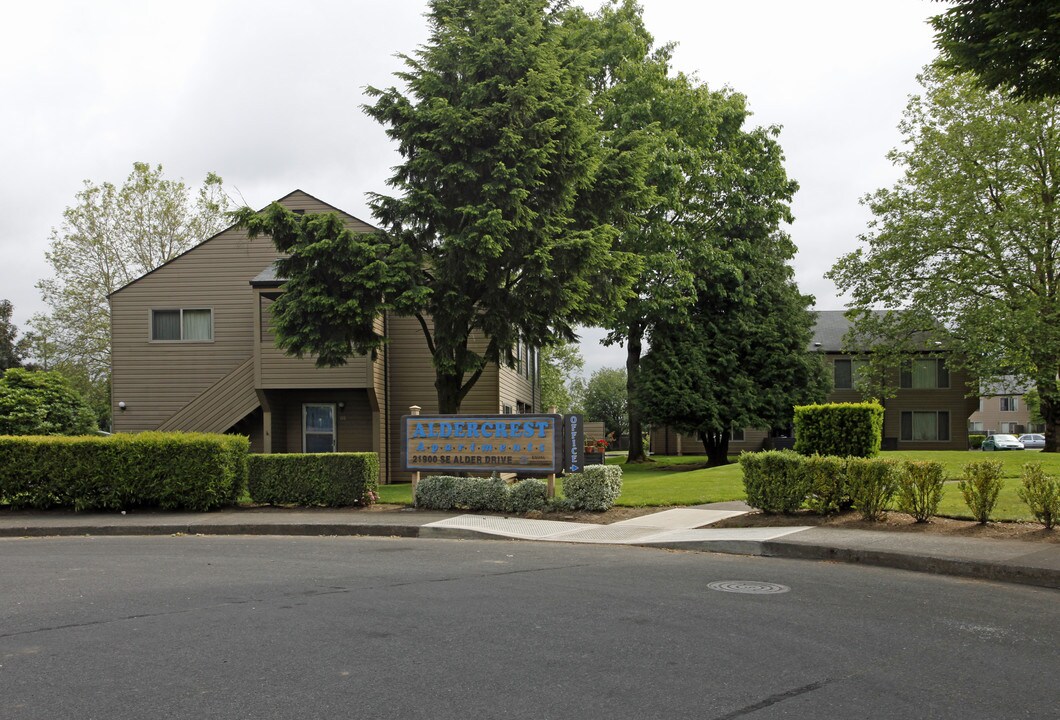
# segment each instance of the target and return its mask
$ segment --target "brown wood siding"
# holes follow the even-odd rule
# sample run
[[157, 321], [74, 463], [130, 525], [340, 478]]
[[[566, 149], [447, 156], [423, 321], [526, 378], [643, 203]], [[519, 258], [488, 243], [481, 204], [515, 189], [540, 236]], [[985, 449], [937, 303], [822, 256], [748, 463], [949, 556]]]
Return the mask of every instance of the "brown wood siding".
[[260, 405], [254, 387], [254, 370], [253, 359], [249, 359], [198, 396], [159, 426], [159, 430], [174, 431], [224, 432], [230, 428]]
[[[967, 397], [973, 384], [966, 372], [950, 371], [950, 388], [920, 389], [899, 388], [899, 373], [895, 370], [888, 374], [887, 383], [896, 388], [893, 397], [884, 400], [884, 424], [883, 431], [884, 447], [896, 445], [898, 450], [967, 450], [968, 417], [978, 409], [979, 402], [977, 397]], [[949, 411], [950, 441], [901, 441], [901, 415], [902, 411]], [[854, 389], [832, 389], [827, 398], [827, 402], [862, 402], [868, 399]], [[827, 365], [831, 370], [836, 359], [847, 359], [850, 355], [830, 354]]]
[[337, 409], [336, 424], [336, 450], [342, 452], [373, 452], [371, 411], [366, 390], [333, 389], [327, 390], [314, 389], [307, 390], [269, 391], [270, 405], [274, 406], [274, 412], [280, 419], [274, 435], [274, 445], [278, 439], [283, 448], [273, 452], [303, 453], [302, 420], [302, 406], [306, 403], [337, 404], [344, 401], [345, 408]]
[[541, 412], [548, 411], [538, 407], [535, 396], [533, 383], [515, 369], [504, 366], [498, 368], [499, 400], [500, 405], [508, 404], [516, 411], [518, 401], [527, 404]]
[[[248, 283], [279, 256], [274, 246], [267, 237], [250, 241], [242, 230], [228, 229], [111, 295], [112, 335], [112, 406], [115, 432], [131, 432], [155, 429], [222, 378], [254, 356], [255, 294]], [[175, 308], [210, 308], [213, 312], [213, 340], [208, 342], [150, 342], [150, 310]], [[303, 193], [296, 191], [281, 201], [286, 207], [314, 212], [330, 211], [330, 207]], [[370, 226], [345, 214], [344, 219], [355, 229], [370, 230]], [[127, 409], [121, 413], [116, 403], [125, 401]]]
[[369, 359], [364, 356], [350, 357], [344, 366], [323, 368], [316, 367], [315, 356], [309, 355], [302, 358], [287, 355], [285, 351], [277, 348], [269, 308], [273, 302], [262, 296], [261, 301], [262, 325], [261, 342], [258, 348], [258, 387], [265, 389], [327, 388], [336, 387], [365, 388], [371, 384], [368, 374]]

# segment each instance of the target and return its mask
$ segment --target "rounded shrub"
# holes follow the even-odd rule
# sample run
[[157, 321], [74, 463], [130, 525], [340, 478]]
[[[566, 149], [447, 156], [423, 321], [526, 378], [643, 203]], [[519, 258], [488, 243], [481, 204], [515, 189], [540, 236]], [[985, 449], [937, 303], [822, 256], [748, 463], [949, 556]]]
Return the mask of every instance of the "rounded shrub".
[[566, 507], [572, 510], [605, 511], [611, 508], [621, 492], [622, 484], [622, 468], [616, 465], [597, 465], [585, 467], [582, 472], [569, 474], [563, 479], [563, 492]]
[[896, 461], [874, 458], [849, 458], [847, 464], [847, 481], [852, 504], [860, 513], [863, 519], [873, 521], [881, 519], [885, 512], [897, 488]]
[[943, 494], [944, 476], [942, 464], [934, 461], [908, 461], [903, 463], [898, 472], [896, 499], [898, 510], [913, 516], [917, 523], [926, 522], [936, 514]]

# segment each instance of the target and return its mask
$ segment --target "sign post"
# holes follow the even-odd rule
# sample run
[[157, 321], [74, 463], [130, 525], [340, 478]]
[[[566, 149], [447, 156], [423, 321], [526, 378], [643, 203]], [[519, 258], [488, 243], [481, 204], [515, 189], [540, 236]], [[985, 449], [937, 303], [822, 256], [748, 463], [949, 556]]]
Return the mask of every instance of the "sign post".
[[581, 472], [585, 464], [585, 456], [584, 451], [585, 445], [583, 416], [578, 414], [564, 416], [564, 438], [563, 442], [564, 448], [564, 468], [571, 472]]
[[[415, 505], [415, 494], [420, 477], [420, 473], [417, 471], [412, 474], [412, 492], [413, 502]], [[421, 406], [413, 405], [409, 408], [411, 416], [420, 416]]]

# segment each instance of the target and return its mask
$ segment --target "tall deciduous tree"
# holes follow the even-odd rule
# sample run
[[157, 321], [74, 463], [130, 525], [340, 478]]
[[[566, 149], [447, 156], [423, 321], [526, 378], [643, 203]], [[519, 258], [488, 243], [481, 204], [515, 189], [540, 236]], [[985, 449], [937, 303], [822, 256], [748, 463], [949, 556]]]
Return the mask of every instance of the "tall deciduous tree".
[[94, 382], [104, 380], [109, 375], [110, 333], [108, 295], [222, 229], [227, 223], [228, 200], [223, 191], [221, 178], [211, 172], [195, 194], [183, 182], [163, 178], [162, 167], [135, 162], [132, 171], [120, 188], [108, 182], [97, 185], [87, 179], [74, 204], [64, 211], [62, 225], [53, 230], [46, 257], [55, 275], [37, 284], [50, 310], [47, 316], [35, 317], [30, 323], [49, 348], [49, 365], [77, 367]]
[[949, 70], [973, 72], [988, 89], [1013, 89], [1018, 96], [1032, 101], [1060, 95], [1060, 0], [950, 0], [952, 7], [931, 20], [936, 32], [936, 45], [941, 53], [941, 60]]
[[679, 322], [696, 300], [696, 278], [699, 267], [724, 265], [729, 261], [718, 240], [727, 237], [738, 222], [742, 232], [759, 225], [768, 233], [789, 216], [788, 204], [796, 187], [784, 174], [773, 130], [745, 130], [748, 114], [743, 96], [727, 90], [713, 91], [691, 78], [670, 72], [672, 45], [656, 47], [642, 20], [641, 9], [633, 0], [617, 0], [603, 7], [592, 19], [591, 46], [596, 64], [592, 87], [594, 106], [615, 145], [629, 144], [650, 155], [646, 183], [652, 191], [617, 224], [621, 231], [617, 247], [640, 256], [643, 267], [635, 282], [633, 298], [608, 323], [608, 341], [625, 343], [629, 406], [630, 462], [646, 460], [642, 437], [638, 386], [645, 339], [658, 321]]
[[398, 74], [406, 89], [367, 90], [376, 100], [365, 111], [385, 126], [403, 159], [389, 182], [399, 196], [372, 195], [372, 210], [384, 229], [379, 235], [354, 235], [327, 217], [294, 218], [277, 206], [258, 216], [245, 210], [240, 218], [252, 234], [268, 233], [287, 257], [278, 269], [288, 279], [284, 293], [273, 307], [280, 345], [295, 354], [316, 353], [320, 365], [342, 364], [351, 354], [375, 350], [384, 340], [373, 332], [377, 312], [387, 308], [418, 320], [434, 363], [439, 410], [458, 413], [462, 401], [490, 362], [511, 363], [518, 339], [537, 347], [574, 338], [573, 326], [591, 323], [623, 304], [636, 258], [611, 250], [616, 231], [603, 220], [624, 198], [600, 192], [597, 183], [613, 155], [606, 153], [588, 99], [582, 64], [561, 21], [563, 4], [540, 0], [432, 0], [428, 12], [430, 40], [405, 62], [408, 70]]
[[560, 413], [569, 413], [581, 407], [583, 389], [580, 374], [584, 366], [584, 360], [581, 355], [577, 343], [564, 343], [542, 348], [540, 355], [540, 383], [542, 407], [546, 410], [554, 405]]
[[13, 304], [8, 300], [3, 298], [0, 302], [0, 372], [13, 368], [22, 367], [22, 363], [27, 351], [27, 343], [25, 338], [18, 340], [18, 330], [12, 319], [13, 311]]
[[851, 307], [859, 311], [856, 330], [863, 339], [877, 341], [877, 353], [897, 361], [903, 352], [933, 350], [939, 342], [951, 367], [963, 367], [982, 382], [993, 382], [1010, 373], [1036, 384], [1046, 425], [1046, 451], [1057, 451], [1057, 423], [1060, 418], [1060, 170], [1060, 98], [1033, 103], [1015, 101], [1006, 93], [984, 91], [969, 75], [952, 75], [931, 67], [920, 78], [924, 93], [911, 98], [900, 126], [905, 145], [891, 152], [890, 159], [904, 170], [903, 177], [892, 188], [880, 190], [864, 199], [875, 217], [858, 250], [841, 258], [828, 274], [842, 291], [851, 293]]
[[629, 429], [628, 419], [629, 415], [625, 372], [620, 368], [602, 368], [592, 374], [586, 386], [584, 400], [584, 412], [587, 420], [604, 422], [607, 433], [612, 435], [616, 443]]

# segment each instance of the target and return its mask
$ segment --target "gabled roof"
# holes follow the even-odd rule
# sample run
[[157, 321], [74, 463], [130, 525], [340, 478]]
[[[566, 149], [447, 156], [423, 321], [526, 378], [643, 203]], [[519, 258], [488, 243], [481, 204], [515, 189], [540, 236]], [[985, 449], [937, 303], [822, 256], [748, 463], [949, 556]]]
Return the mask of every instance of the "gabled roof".
[[1018, 378], [1013, 375], [1004, 375], [995, 382], [991, 383], [986, 382], [980, 383], [980, 395], [988, 397], [991, 396], [1006, 396], [1023, 395], [1036, 386], [1033, 381]]
[[843, 341], [844, 337], [851, 327], [852, 323], [845, 315], [845, 311], [839, 310], [831, 310], [827, 311], [815, 311], [816, 320], [811, 341], [810, 351], [839, 352], [843, 351]]
[[[227, 232], [235, 228], [235, 223], [225, 228], [212, 236], [193, 246], [187, 250], [110, 293], [107, 297], [109, 298], [119, 293], [179, 259], [203, 246]], [[301, 194], [329, 208], [333, 211], [347, 216], [374, 229], [372, 225], [335, 206], [320, 199], [300, 189], [295, 189], [284, 196], [274, 201], [281, 204], [296, 194]], [[266, 209], [262, 208], [258, 211]]]
[[[872, 343], [865, 343], [863, 338], [855, 338], [862, 341], [861, 347], [852, 348], [844, 341], [847, 334], [853, 326], [853, 322], [845, 315], [847, 311], [839, 310], [828, 310], [824, 311], [815, 311], [816, 320], [809, 350], [813, 351], [838, 353], [867, 352], [871, 350]], [[923, 344], [923, 350], [939, 351], [939, 342], [933, 342], [934, 335], [926, 331], [917, 331], [912, 334], [911, 339]], [[874, 310], [869, 313], [878, 316], [884, 315], [885, 311]]]

